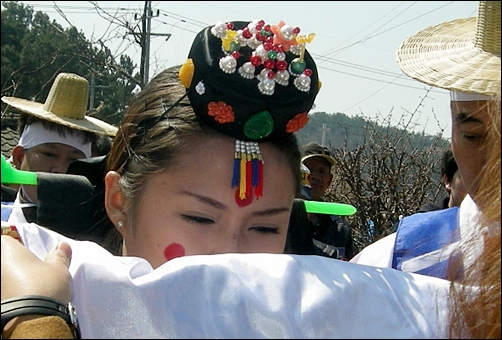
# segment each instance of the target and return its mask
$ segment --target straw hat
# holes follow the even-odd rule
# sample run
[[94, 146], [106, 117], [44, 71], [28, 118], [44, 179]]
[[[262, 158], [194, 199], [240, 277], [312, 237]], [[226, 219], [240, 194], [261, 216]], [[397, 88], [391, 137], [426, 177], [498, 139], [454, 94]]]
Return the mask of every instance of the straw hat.
[[410, 37], [402, 43], [397, 52], [397, 62], [402, 71], [407, 75], [426, 84], [454, 91], [458, 91], [488, 95], [496, 94], [500, 87], [501, 73], [500, 55], [501, 35], [501, 1], [480, 1], [478, 5], [478, 12], [477, 17], [458, 19], [427, 28]]
[[16, 108], [25, 113], [71, 128], [95, 133], [108, 135], [114, 137], [117, 131], [116, 127], [96, 118], [86, 116], [86, 112], [89, 88], [88, 81], [84, 78], [78, 75], [70, 73], [60, 73], [56, 78], [51, 88], [45, 103], [40, 103], [24, 99], [13, 97], [1, 97], [2, 101], [11, 106]]

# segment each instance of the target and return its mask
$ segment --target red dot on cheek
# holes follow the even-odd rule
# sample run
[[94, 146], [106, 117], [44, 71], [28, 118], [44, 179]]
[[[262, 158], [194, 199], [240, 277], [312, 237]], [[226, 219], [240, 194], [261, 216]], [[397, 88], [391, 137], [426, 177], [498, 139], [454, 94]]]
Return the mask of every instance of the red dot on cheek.
[[180, 244], [176, 243], [172, 243], [165, 248], [164, 252], [164, 256], [166, 259], [168, 261], [175, 258], [184, 256], [185, 255], [185, 251], [184, 247]]

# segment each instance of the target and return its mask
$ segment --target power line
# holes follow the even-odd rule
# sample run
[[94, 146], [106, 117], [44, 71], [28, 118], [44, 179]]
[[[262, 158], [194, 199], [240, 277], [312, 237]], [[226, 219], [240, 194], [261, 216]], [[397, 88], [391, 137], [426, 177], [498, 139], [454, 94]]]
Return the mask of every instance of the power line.
[[[345, 51], [347, 49], [361, 43], [364, 43], [373, 36], [369, 35], [366, 35], [365, 37], [349, 45], [342, 48], [336, 49], [336, 48], [329, 51], [325, 53], [326, 56], [336, 54], [339, 52]], [[386, 16], [380, 18], [359, 32], [345, 40], [349, 42], [352, 38], [357, 36], [358, 34], [363, 32], [384, 18]], [[372, 31], [373, 32], [375, 32], [380, 28], [384, 26], [391, 21], [404, 12], [405, 11], [401, 11], [400, 13], [389, 20], [382, 25]], [[404, 3], [400, 2], [395, 8], [395, 9], [399, 7]], [[406, 8], [409, 8], [415, 4], [417, 2], [412, 2], [414, 3]], [[386, 14], [390, 14], [393, 10], [391, 10]]]
[[[383, 31], [376, 32], [381, 28], [393, 21], [405, 11], [409, 9], [415, 2], [402, 11], [388, 20], [363, 38], [348, 46], [333, 50], [323, 55], [317, 55], [313, 54], [318, 60], [340, 66], [346, 69], [367, 72], [380, 76], [389, 77], [394, 78], [390, 80], [385, 80], [380, 77], [372, 77], [363, 75], [357, 72], [344, 71], [337, 68], [322, 66], [318, 65], [318, 68], [324, 69], [330, 72], [335, 72], [362, 79], [384, 83], [384, 85], [380, 90], [390, 85], [420, 90], [423, 89], [416, 86], [407, 85], [395, 82], [398, 80], [408, 82], [413, 82], [413, 80], [400, 74], [349, 62], [344, 61], [330, 57], [333, 54], [365, 42], [373, 38], [440, 9], [453, 3], [453, 1], [420, 15]], [[161, 9], [156, 11], [157, 15], [150, 15], [147, 20], [149, 21], [154, 20], [161, 24], [171, 26], [171, 29], [183, 30], [187, 32], [195, 34], [203, 27], [208, 26], [207, 23], [200, 21]], [[153, 33], [145, 28], [145, 39], [141, 45], [142, 51], [142, 58], [145, 58], [140, 67], [143, 72], [143, 81], [147, 80], [149, 65], [150, 56], [146, 59], [144, 53], [150, 54], [150, 36], [163, 35], [169, 39], [172, 33]], [[95, 14], [96, 8], [95, 4], [92, 8], [82, 6], [65, 6], [59, 8], [78, 13]], [[128, 8], [118, 7], [101, 7], [100, 11], [116, 11], [124, 15], [131, 14], [136, 11]], [[42, 8], [47, 9], [54, 8], [54, 5], [40, 4], [33, 4], [32, 7]], [[177, 23], [172, 24], [164, 20], [159, 20], [160, 17], [177, 20]], [[194, 27], [194, 31], [186, 27], [177, 26], [180, 22]], [[381, 18], [376, 21], [355, 35], [355, 36], [383, 19]], [[408, 2], [402, 2], [394, 8], [396, 9], [403, 4]], [[132, 46], [126, 46], [123, 53], [127, 53], [127, 49]], [[443, 93], [437, 90], [432, 90], [432, 92]], [[148, 47], [148, 52], [144, 51]]]

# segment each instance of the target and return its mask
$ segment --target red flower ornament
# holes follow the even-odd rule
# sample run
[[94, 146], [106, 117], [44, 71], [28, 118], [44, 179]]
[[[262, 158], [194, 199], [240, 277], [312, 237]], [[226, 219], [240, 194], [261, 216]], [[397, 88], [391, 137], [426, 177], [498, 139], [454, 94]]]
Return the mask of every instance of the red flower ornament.
[[221, 101], [217, 101], [219, 102], [210, 102], [208, 105], [208, 115], [211, 116], [215, 117], [214, 119], [218, 122], [222, 124], [232, 122], [234, 121], [235, 117], [232, 107]]
[[289, 133], [293, 133], [301, 129], [307, 124], [309, 120], [307, 112], [303, 112], [298, 114], [287, 123], [286, 128], [286, 132]]

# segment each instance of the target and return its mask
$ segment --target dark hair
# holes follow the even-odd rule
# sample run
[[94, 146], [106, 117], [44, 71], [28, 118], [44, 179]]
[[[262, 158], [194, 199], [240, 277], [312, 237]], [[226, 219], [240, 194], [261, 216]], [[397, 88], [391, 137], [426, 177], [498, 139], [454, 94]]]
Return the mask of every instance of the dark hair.
[[293, 203], [287, 235], [285, 249], [284, 253], [289, 254], [309, 255], [316, 254], [316, 247], [313, 242], [313, 230], [311, 226], [303, 199], [295, 198]]
[[458, 167], [453, 155], [451, 148], [448, 148], [448, 149], [444, 151], [441, 161], [441, 176], [446, 175], [447, 179], [451, 182], [453, 179], [454, 174], [455, 174], [458, 169]]
[[106, 135], [98, 134], [97, 134], [94, 142], [92, 143], [91, 148], [91, 156], [94, 157], [107, 155], [111, 149], [112, 142], [112, 138]]
[[84, 136], [84, 143], [95, 143], [96, 139], [96, 134], [92, 132], [88, 131], [74, 129], [60, 124], [43, 119], [37, 117], [23, 112], [20, 112], [18, 120], [18, 131], [19, 137], [26, 126], [37, 122], [41, 122], [44, 128], [50, 131], [55, 131], [64, 138], [67, 134], [73, 136], [77, 132], [82, 132]]

